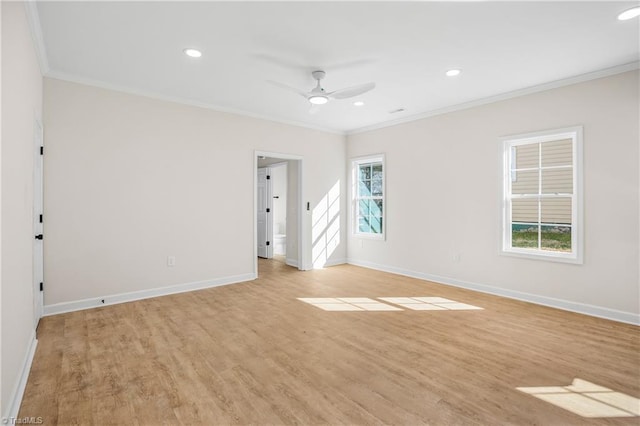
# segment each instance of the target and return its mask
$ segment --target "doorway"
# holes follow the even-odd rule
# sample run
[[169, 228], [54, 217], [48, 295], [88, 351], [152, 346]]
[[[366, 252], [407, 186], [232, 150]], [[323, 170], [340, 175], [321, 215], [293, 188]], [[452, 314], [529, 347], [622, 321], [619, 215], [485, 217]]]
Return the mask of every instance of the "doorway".
[[258, 274], [258, 258], [276, 259], [300, 270], [305, 270], [305, 252], [304, 247], [305, 233], [301, 231], [303, 227], [303, 218], [304, 206], [303, 199], [302, 172], [303, 162], [302, 157], [288, 154], [263, 152], [256, 151], [254, 161], [254, 270], [257, 278]]

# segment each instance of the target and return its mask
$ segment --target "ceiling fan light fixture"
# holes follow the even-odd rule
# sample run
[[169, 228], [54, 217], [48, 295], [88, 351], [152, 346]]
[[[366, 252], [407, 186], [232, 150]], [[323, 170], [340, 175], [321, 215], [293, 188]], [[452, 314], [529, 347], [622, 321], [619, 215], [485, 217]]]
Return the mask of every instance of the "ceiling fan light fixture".
[[451, 77], [458, 76], [461, 72], [461, 70], [459, 69], [451, 69], [445, 72], [446, 76]]
[[315, 105], [320, 105], [325, 104], [329, 101], [328, 97], [321, 95], [313, 95], [308, 98], [309, 102]]
[[632, 18], [640, 16], [640, 6], [635, 6], [637, 7], [634, 7], [624, 11], [618, 15], [618, 20], [622, 21], [632, 19]]
[[199, 50], [192, 48], [185, 48], [183, 51], [185, 55], [186, 55], [193, 58], [198, 58], [202, 56], [202, 52]]
[[364, 105], [364, 102], [362, 101], [356, 101], [352, 104], [355, 106], [359, 107]]

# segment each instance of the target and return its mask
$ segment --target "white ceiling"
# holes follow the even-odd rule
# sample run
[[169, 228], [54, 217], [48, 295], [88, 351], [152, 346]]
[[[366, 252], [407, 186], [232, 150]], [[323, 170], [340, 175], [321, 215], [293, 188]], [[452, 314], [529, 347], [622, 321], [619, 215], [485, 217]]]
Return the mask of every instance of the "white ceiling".
[[[638, 61], [639, 55], [639, 20], [617, 21], [617, 14], [638, 2], [587, 2], [354, 2], [42, 2], [37, 5], [50, 76], [106, 86], [333, 131], [348, 132], [526, 88]], [[374, 80], [378, 87], [354, 100], [332, 100], [312, 116], [306, 99], [268, 83], [268, 79], [306, 90], [314, 87], [310, 72], [318, 68], [328, 72], [323, 85], [329, 91]], [[182, 52], [187, 46], [203, 50], [202, 59], [187, 58]], [[462, 68], [462, 74], [454, 79], [443, 75], [449, 68]], [[366, 102], [364, 107], [352, 106], [356, 99]], [[405, 108], [405, 112], [389, 114], [397, 108]]]

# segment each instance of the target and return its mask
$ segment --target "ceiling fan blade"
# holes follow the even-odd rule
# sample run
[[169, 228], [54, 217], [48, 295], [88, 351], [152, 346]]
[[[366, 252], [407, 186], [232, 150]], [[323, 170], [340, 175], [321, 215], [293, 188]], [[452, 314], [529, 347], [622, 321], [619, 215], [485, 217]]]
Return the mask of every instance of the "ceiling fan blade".
[[360, 95], [369, 91], [375, 88], [375, 83], [371, 82], [365, 84], [354, 86], [329, 93], [328, 96], [335, 99], [344, 99], [349, 98]]
[[305, 99], [308, 98], [309, 94], [303, 91], [298, 89], [279, 82], [271, 80], [267, 80], [268, 83], [280, 88], [293, 92], [305, 98]]

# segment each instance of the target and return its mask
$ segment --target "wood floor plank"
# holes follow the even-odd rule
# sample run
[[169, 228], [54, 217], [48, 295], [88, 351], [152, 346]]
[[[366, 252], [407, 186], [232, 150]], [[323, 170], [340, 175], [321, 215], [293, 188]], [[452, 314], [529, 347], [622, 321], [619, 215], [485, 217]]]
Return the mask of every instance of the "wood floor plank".
[[[259, 260], [259, 278], [255, 281], [42, 318], [38, 333], [39, 342], [19, 415], [41, 417], [46, 425], [170, 425], [283, 424], [416, 425], [420, 424], [451, 425], [638, 425], [640, 417], [583, 417], [518, 390], [517, 387], [570, 386], [576, 377], [636, 398], [640, 398], [640, 333], [638, 327], [348, 265], [301, 273], [277, 261]], [[439, 297], [483, 308], [479, 310], [325, 311], [297, 298], [332, 298]]]

